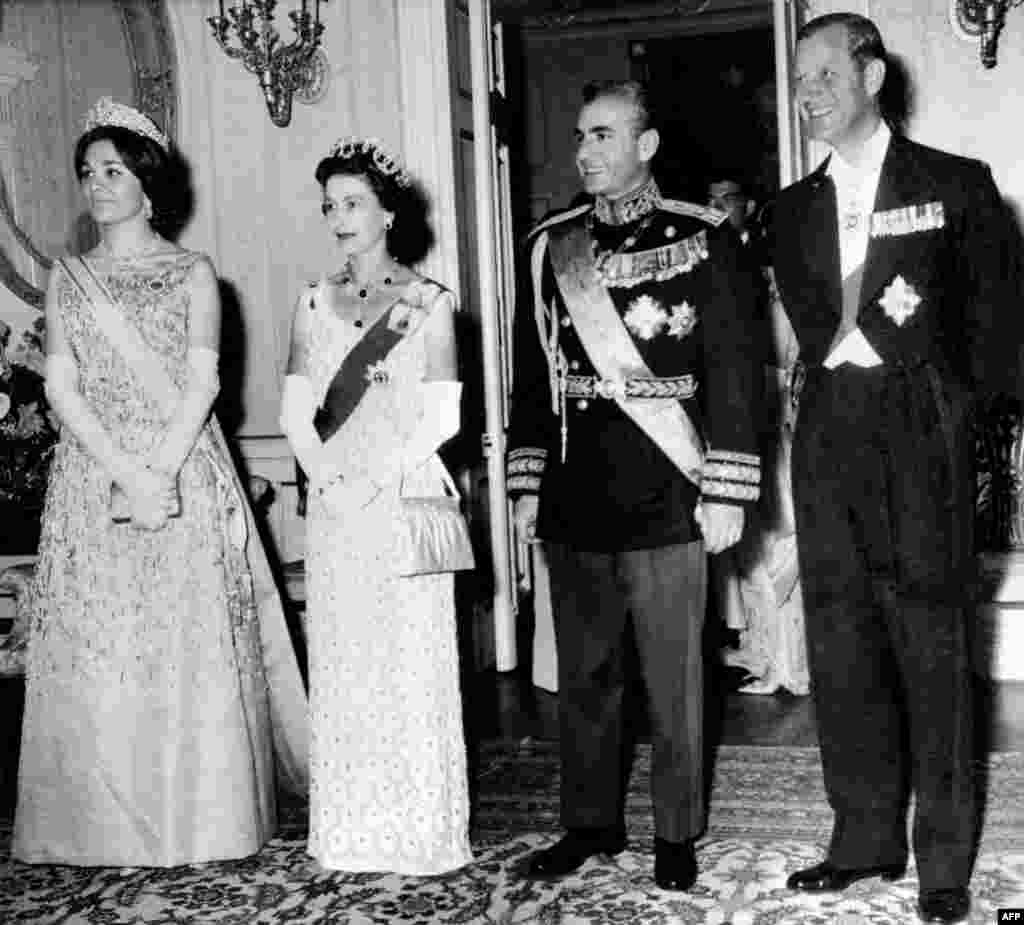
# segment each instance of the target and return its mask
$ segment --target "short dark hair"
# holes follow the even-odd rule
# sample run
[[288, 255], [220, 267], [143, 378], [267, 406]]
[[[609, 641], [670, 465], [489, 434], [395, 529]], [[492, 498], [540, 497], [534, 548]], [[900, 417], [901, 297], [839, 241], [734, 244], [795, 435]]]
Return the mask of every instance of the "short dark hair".
[[167, 236], [174, 236], [183, 219], [182, 210], [187, 197], [183, 184], [186, 178], [176, 167], [177, 160], [155, 141], [125, 127], [112, 125], [99, 125], [85, 132], [77, 141], [74, 153], [74, 167], [77, 179], [82, 180], [88, 148], [95, 142], [106, 140], [112, 144], [128, 169], [139, 181], [152, 207], [150, 223], [155, 230]]
[[364, 180], [376, 196], [381, 207], [394, 216], [394, 221], [386, 233], [386, 246], [391, 257], [399, 263], [407, 266], [415, 264], [425, 257], [434, 243], [434, 236], [428, 220], [429, 203], [422, 189], [414, 183], [400, 184], [392, 174], [385, 173], [375, 162], [371, 151], [356, 150], [349, 154], [333, 154], [321, 159], [315, 170], [315, 179], [324, 191], [330, 178], [337, 175], [359, 176]]
[[837, 25], [845, 27], [847, 33], [849, 53], [862, 70], [870, 60], [887, 61], [887, 52], [879, 30], [873, 21], [859, 14], [848, 12], [835, 12], [816, 17], [803, 25], [797, 32], [796, 41], [804, 40], [829, 27]]
[[632, 105], [635, 111], [634, 128], [636, 135], [655, 127], [655, 120], [648, 89], [643, 82], [636, 80], [603, 80], [587, 83], [583, 89], [582, 96], [585, 105], [601, 98], [609, 97], [619, 99]]

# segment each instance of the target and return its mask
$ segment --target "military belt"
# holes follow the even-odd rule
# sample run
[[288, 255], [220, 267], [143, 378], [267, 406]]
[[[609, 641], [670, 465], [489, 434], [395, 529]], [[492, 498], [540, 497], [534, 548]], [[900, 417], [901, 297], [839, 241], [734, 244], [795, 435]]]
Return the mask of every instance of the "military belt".
[[619, 380], [606, 379], [595, 376], [568, 375], [566, 379], [566, 396], [574, 398], [628, 399], [632, 398], [655, 399], [686, 399], [691, 397], [697, 392], [697, 383], [693, 374], [676, 377], [638, 377]]

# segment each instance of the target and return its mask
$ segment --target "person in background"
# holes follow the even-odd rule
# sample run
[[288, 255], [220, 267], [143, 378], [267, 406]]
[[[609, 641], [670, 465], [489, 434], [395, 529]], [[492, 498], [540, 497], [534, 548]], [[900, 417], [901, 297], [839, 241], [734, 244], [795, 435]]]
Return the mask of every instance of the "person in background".
[[656, 825], [654, 880], [664, 890], [688, 890], [699, 876], [694, 844], [704, 825], [702, 633], [706, 598], [706, 555], [728, 549], [742, 534], [746, 509], [759, 494], [760, 466], [756, 443], [754, 399], [757, 369], [753, 278], [743, 269], [739, 243], [723, 212], [663, 197], [649, 167], [660, 142], [643, 85], [627, 80], [588, 86], [578, 118], [576, 166], [591, 201], [547, 220], [531, 232], [528, 283], [515, 315], [515, 367], [507, 471], [516, 529], [523, 542], [544, 541], [550, 573], [559, 675], [562, 839], [529, 859], [527, 876], [555, 878], [576, 869], [592, 855], [618, 853], [625, 845], [624, 801], [630, 754], [623, 713], [627, 685], [626, 654], [634, 640], [649, 698], [653, 742], [651, 784]]
[[923, 922], [966, 922], [978, 822], [968, 638], [975, 570], [971, 539], [973, 504], [969, 410], [974, 395], [1016, 386], [1021, 288], [1015, 229], [986, 164], [916, 144], [889, 127], [881, 102], [890, 65], [877, 25], [856, 13], [834, 13], [807, 22], [797, 34], [794, 99], [809, 135], [829, 146], [830, 154], [815, 171], [779, 194], [774, 214], [774, 264], [779, 290], [799, 342], [798, 408], [793, 453], [793, 489], [812, 685], [826, 789], [835, 819], [824, 861], [789, 877], [791, 888], [811, 892], [842, 889], [869, 876], [891, 881], [904, 876], [909, 852], [906, 818], [911, 794], [915, 795], [912, 842], [919, 885], [918, 912]]
[[423, 200], [395, 156], [373, 139], [342, 139], [316, 166], [326, 232], [337, 247], [337, 269], [303, 291], [296, 306], [280, 424], [308, 480], [306, 567], [307, 621], [312, 723], [309, 853], [328, 869], [434, 875], [457, 869], [470, 861], [467, 762], [463, 734], [452, 573], [404, 576], [395, 557], [403, 495], [443, 497], [450, 479], [436, 451], [459, 431], [461, 383], [457, 379], [453, 293], [409, 268], [426, 254], [427, 227]]
[[163, 235], [183, 194], [164, 134], [139, 111], [104, 97], [89, 111], [73, 163], [88, 209], [99, 231], [99, 244], [81, 257], [55, 261], [46, 300], [46, 391], [62, 427], [50, 474], [33, 587], [23, 731], [12, 855], [28, 863], [160, 867], [239, 858], [256, 853], [276, 831], [275, 744], [283, 781], [305, 792], [307, 702], [277, 593], [251, 513], [211, 406], [217, 394], [220, 311], [216, 273], [206, 255], [179, 247]]
[[808, 694], [809, 682], [790, 478], [790, 454], [795, 416], [789, 393], [797, 350], [795, 336], [780, 302], [766, 243], [768, 231], [756, 217], [763, 213], [742, 182], [727, 173], [708, 185], [708, 204], [725, 212], [743, 243], [743, 251], [758, 282], [758, 309], [765, 375], [760, 430], [765, 485], [758, 503], [749, 513], [749, 522], [740, 543], [710, 561], [714, 608], [723, 627], [730, 632], [720, 654], [724, 664], [737, 670], [736, 689], [746, 694], [771, 694], [782, 689], [796, 695]]
[[750, 226], [755, 212], [756, 202], [747, 192], [741, 182], [731, 177], [724, 177], [711, 182], [708, 187], [708, 205], [726, 214], [730, 223], [736, 231], [744, 245], [750, 245], [754, 239]]

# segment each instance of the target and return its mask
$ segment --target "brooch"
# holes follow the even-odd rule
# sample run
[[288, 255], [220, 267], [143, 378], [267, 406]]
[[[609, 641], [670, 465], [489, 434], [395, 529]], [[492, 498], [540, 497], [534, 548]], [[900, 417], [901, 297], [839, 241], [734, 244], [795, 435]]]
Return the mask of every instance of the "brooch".
[[668, 322], [668, 317], [658, 301], [648, 295], [643, 295], [631, 302], [628, 311], [624, 314], [623, 319], [627, 326], [635, 335], [644, 340], [649, 340], [656, 336]]
[[372, 385], [387, 385], [390, 380], [390, 373], [386, 366], [384, 361], [378, 361], [367, 366], [365, 375], [365, 379]]
[[404, 334], [417, 325], [420, 318], [427, 313], [422, 307], [411, 305], [403, 301], [398, 303], [391, 311], [388, 320], [387, 325], [390, 330]]
[[878, 301], [887, 316], [898, 326], [902, 326], [915, 312], [922, 299], [910, 284], [906, 282], [902, 276], [898, 275], [893, 280], [885, 289], [882, 296]]

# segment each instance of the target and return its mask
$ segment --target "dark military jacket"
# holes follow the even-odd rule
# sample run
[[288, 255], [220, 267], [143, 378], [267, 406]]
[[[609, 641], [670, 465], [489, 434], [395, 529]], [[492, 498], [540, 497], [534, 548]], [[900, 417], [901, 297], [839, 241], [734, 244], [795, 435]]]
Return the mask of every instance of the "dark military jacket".
[[[613, 204], [601, 200], [550, 218], [531, 233], [530, 272], [523, 273], [515, 319], [514, 380], [507, 459], [508, 489], [513, 496], [539, 491], [538, 537], [589, 550], [602, 551], [655, 547], [699, 539], [693, 513], [699, 499], [746, 505], [757, 500], [760, 478], [754, 406], [760, 383], [760, 328], [756, 327], [755, 280], [740, 251], [740, 240], [719, 211], [662, 197], [652, 180], [638, 192]], [[685, 476], [654, 441], [603, 390], [602, 381], [575, 330], [554, 273], [548, 249], [548, 238], [573, 224], [587, 229], [604, 284], [615, 308], [614, 323], [624, 325], [653, 378], [642, 394], [671, 396], [625, 400], [679, 401], [696, 428], [705, 454], [700, 486]], [[556, 375], [558, 353], [563, 359], [566, 376]], [[557, 327], [557, 351], [551, 349], [553, 328]]]

